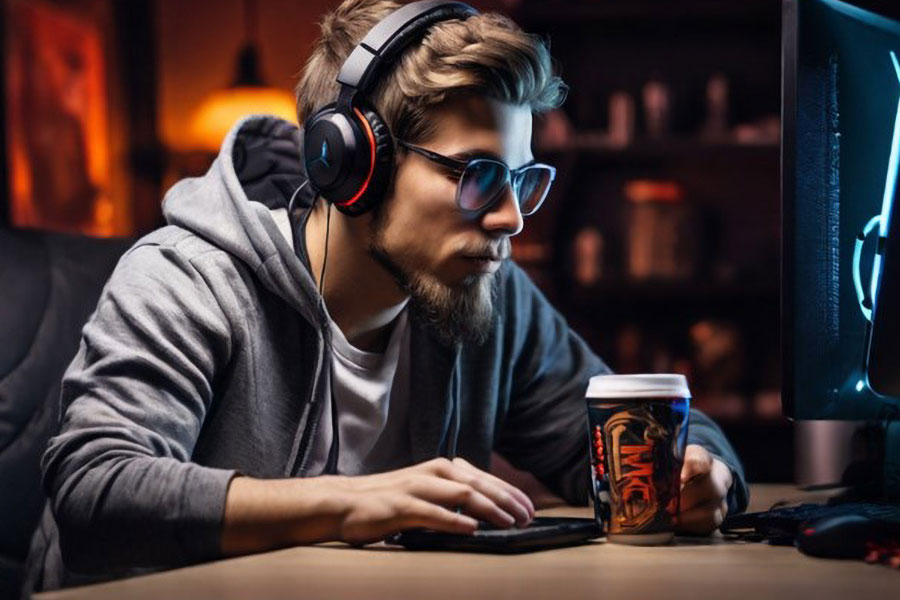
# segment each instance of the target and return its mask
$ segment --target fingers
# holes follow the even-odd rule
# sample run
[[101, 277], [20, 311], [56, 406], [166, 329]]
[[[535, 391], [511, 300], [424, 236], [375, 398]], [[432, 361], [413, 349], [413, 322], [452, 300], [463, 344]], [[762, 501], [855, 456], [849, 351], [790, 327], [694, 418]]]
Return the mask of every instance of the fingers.
[[717, 529], [722, 523], [727, 513], [727, 503], [723, 500], [718, 502], [712, 502], [696, 506], [686, 511], [680, 512], [677, 521], [676, 532], [688, 535], [708, 535]]
[[455, 458], [452, 462], [453, 466], [461, 470], [463, 474], [456, 480], [471, 486], [490, 498], [507, 512], [515, 517], [516, 523], [520, 526], [525, 526], [534, 518], [535, 508], [530, 498], [523, 491], [494, 475], [480, 470], [461, 458]]
[[341, 524], [339, 539], [352, 545], [363, 545], [377, 541], [394, 532], [421, 527], [445, 532], [471, 535], [478, 528], [476, 519], [427, 501], [405, 494], [399, 494], [377, 500], [367, 498], [346, 516]]
[[733, 479], [730, 469], [721, 461], [713, 458], [706, 450], [699, 446], [693, 445], [687, 447], [682, 475], [680, 506], [676, 530], [680, 533], [691, 535], [708, 535], [719, 527], [727, 514], [728, 508], [726, 498]]
[[517, 521], [524, 526], [533, 518], [534, 508], [530, 500], [522, 491], [492, 475], [481, 471], [464, 460], [436, 459], [396, 471], [347, 479], [344, 485], [350, 489], [349, 509], [342, 523], [341, 540], [356, 544], [380, 539], [392, 532], [417, 527], [423, 527], [442, 531], [472, 534], [477, 527], [477, 518], [499, 527], [512, 527]]
[[408, 491], [416, 498], [445, 507], [457, 507], [466, 514], [491, 523], [499, 527], [511, 527], [516, 521], [512, 514], [506, 511], [490, 498], [481, 492], [473, 486], [460, 482], [433, 476], [422, 475], [415, 478], [411, 484]]
[[719, 501], [725, 496], [719, 494], [715, 483], [712, 477], [707, 474], [706, 475], [696, 476], [687, 483], [682, 486], [680, 500], [680, 510], [685, 511], [697, 506], [709, 503], [713, 501]]
[[681, 482], [683, 484], [697, 477], [707, 474], [711, 471], [713, 463], [713, 458], [706, 449], [698, 445], [688, 445], [685, 451], [685, 456], [681, 474]]
[[452, 461], [444, 459], [437, 459], [425, 464], [430, 472], [439, 477], [467, 485], [483, 494], [509, 514], [514, 516], [516, 523], [523, 526], [530, 522], [534, 515], [534, 508], [530, 499], [520, 490], [499, 478], [480, 470], [461, 458], [457, 458]]
[[467, 534], [471, 535], [477, 528], [477, 521], [473, 518], [422, 499], [411, 498], [405, 507], [399, 524], [401, 529], [418, 528], [425, 528], [454, 533]]
[[[682, 475], [680, 510], [685, 511], [697, 506], [709, 503], [717, 503], [725, 498], [732, 483], [732, 477], [731, 470], [722, 462], [713, 458], [704, 450], [705, 457], [695, 453], [690, 465], [686, 456], [685, 464]], [[710, 462], [705, 461], [707, 456]]]

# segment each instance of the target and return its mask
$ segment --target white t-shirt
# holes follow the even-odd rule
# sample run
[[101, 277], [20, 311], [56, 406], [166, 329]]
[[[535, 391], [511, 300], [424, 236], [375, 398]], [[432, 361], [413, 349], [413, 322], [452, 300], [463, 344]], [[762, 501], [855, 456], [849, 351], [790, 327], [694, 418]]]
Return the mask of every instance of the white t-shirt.
[[[366, 352], [352, 346], [328, 314], [328, 319], [332, 337], [333, 375], [314, 437], [307, 473], [317, 475], [324, 471], [333, 437], [332, 409], [331, 402], [336, 402], [339, 438], [338, 473], [346, 475], [368, 474], [400, 468], [409, 465], [411, 455], [408, 424], [409, 390], [409, 337], [408, 310], [405, 305], [393, 323], [389, 341], [383, 353]], [[279, 229], [293, 247], [290, 223], [285, 208], [270, 211]]]

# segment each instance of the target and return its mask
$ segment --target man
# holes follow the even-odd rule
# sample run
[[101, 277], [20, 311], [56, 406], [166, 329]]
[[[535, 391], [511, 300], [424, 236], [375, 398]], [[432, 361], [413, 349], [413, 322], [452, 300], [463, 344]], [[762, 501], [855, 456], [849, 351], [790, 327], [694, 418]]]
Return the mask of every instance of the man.
[[[411, 526], [472, 533], [479, 518], [500, 526], [527, 525], [536, 509], [529, 495], [488, 471], [495, 453], [532, 478], [531, 488], [583, 505], [590, 497], [584, 391], [589, 377], [608, 370], [514, 264], [508, 261], [509, 239], [523, 228], [522, 213], [536, 209], [541, 199], [523, 182], [530, 180], [532, 115], [560, 104], [566, 87], [552, 72], [546, 47], [498, 14], [439, 21], [395, 59], [367, 99], [390, 129], [396, 152], [387, 189], [370, 210], [355, 217], [333, 209], [312, 190], [298, 150], [303, 146], [298, 128], [268, 117], [249, 118], [233, 130], [206, 176], [181, 182], [168, 193], [163, 209], [169, 225], [143, 238], [121, 260], [83, 334], [82, 344], [63, 381], [61, 432], [51, 440], [42, 465], [49, 502], [31, 552], [33, 586], [46, 588], [285, 546], [333, 540], [364, 544]], [[692, 413], [679, 527], [685, 533], [709, 534], [728, 511], [743, 510], [748, 499], [739, 461], [718, 428], [702, 414]], [[297, 90], [301, 121], [335, 100], [337, 71], [368, 30], [399, 6], [387, 0], [348, 0], [327, 17]], [[501, 178], [497, 193], [458, 191], [466, 183], [493, 185], [481, 169]], [[304, 161], [311, 170], [334, 159], [325, 143]]]

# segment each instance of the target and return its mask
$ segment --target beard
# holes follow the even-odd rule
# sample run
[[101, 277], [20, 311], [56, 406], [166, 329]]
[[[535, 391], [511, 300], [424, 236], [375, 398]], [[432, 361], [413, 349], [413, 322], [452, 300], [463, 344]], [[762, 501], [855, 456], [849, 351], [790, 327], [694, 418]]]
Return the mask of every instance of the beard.
[[[433, 274], [406, 265], [386, 249], [382, 237], [383, 227], [373, 228], [368, 247], [369, 254], [390, 273], [401, 290], [410, 296], [411, 315], [437, 335], [441, 342], [449, 346], [469, 343], [482, 344], [486, 341], [491, 329], [497, 292], [497, 273], [471, 275], [456, 285], [447, 285]], [[509, 254], [509, 240], [504, 237], [499, 251], [504, 260]]]

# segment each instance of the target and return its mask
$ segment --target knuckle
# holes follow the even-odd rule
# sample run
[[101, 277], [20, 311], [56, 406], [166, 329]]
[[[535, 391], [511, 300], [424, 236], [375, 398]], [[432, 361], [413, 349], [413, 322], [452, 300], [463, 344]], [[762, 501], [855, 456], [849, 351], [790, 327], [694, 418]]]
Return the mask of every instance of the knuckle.
[[696, 455], [690, 458], [690, 465], [694, 471], [703, 472], [708, 471], [710, 466], [711, 466], [709, 462], [702, 457]]
[[406, 517], [413, 513], [413, 504], [410, 498], [402, 498], [394, 501], [393, 511], [396, 515], [402, 517]]
[[394, 512], [399, 516], [406, 519], [418, 515], [420, 511], [417, 503], [412, 501], [410, 498], [405, 498], [394, 507]]
[[433, 459], [429, 464], [432, 466], [433, 470], [436, 474], [443, 475], [451, 471], [452, 467], [452, 462], [448, 459], [444, 457]]
[[476, 498], [476, 492], [471, 486], [465, 485], [460, 489], [459, 496], [460, 502], [466, 503], [470, 503]]

